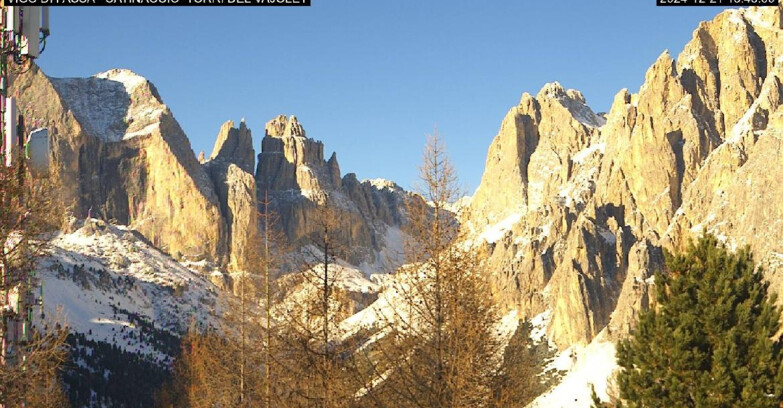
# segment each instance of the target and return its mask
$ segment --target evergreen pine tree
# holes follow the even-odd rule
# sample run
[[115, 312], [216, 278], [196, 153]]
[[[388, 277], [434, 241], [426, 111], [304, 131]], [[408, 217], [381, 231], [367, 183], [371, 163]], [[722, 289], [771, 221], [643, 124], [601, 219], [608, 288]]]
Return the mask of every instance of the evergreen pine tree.
[[754, 266], [751, 254], [747, 248], [732, 254], [712, 236], [705, 236], [683, 253], [674, 256], [667, 254], [666, 271], [655, 276], [657, 304], [653, 309], [642, 314], [632, 338], [620, 342], [618, 346], [618, 361], [622, 369], [618, 375], [621, 398], [630, 407], [744, 407], [748, 408], [779, 407], [783, 399], [783, 388], [781, 364], [781, 344], [774, 338], [779, 329], [780, 310], [775, 305], [775, 295], [768, 296], [768, 285]]

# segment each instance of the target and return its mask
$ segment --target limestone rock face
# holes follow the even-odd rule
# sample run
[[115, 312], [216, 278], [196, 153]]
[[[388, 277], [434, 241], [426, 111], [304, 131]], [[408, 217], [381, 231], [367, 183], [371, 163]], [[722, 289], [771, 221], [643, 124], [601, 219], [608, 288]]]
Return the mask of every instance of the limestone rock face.
[[401, 245], [401, 228], [405, 222], [404, 215], [405, 200], [415, 199], [394, 183], [377, 180], [359, 181], [353, 173], [341, 176], [336, 154], [325, 160], [323, 143], [306, 137], [305, 130], [295, 117], [278, 116], [266, 124], [266, 130], [255, 176], [258, 189], [258, 197], [268, 196], [274, 210], [279, 216], [284, 231], [291, 242], [297, 247], [310, 244], [318, 228], [319, 209], [328, 203], [340, 221], [336, 237], [347, 261], [367, 271], [390, 272], [394, 263], [390, 259], [400, 259]]
[[222, 125], [212, 153], [208, 159], [229, 161], [235, 164], [241, 169], [248, 173], [253, 174], [255, 169], [255, 152], [251, 133], [242, 119], [239, 128], [235, 128], [233, 121], [228, 121]]
[[585, 103], [584, 97], [576, 90], [565, 90], [558, 82], [545, 86], [535, 98], [526, 93], [522, 97], [519, 105], [511, 109], [504, 119], [499, 133], [491, 144], [482, 181], [471, 204], [472, 214], [476, 217], [475, 221], [493, 224], [502, 220], [510, 214], [534, 212], [544, 207], [546, 198], [556, 192], [549, 190], [554, 186], [559, 186], [569, 179], [574, 171], [574, 166], [569, 159], [597, 139], [598, 129], [603, 123], [603, 119], [595, 114]]
[[345, 250], [345, 259], [367, 271], [390, 271], [400, 252], [405, 200], [413, 197], [392, 183], [358, 180], [352, 175], [342, 178], [336, 154], [325, 160], [322, 142], [308, 138], [303, 127], [295, 117], [280, 116], [267, 123], [257, 166], [252, 135], [243, 120], [237, 127], [230, 121], [221, 126], [212, 154], [195, 156], [184, 133], [153, 85], [143, 78], [128, 70], [112, 70], [88, 78], [50, 79], [34, 66], [30, 70], [14, 78], [12, 94], [22, 95], [20, 105], [28, 120], [50, 128], [53, 137], [55, 172], [63, 187], [63, 196], [75, 217], [100, 217], [130, 226], [140, 232], [156, 246], [178, 258], [213, 261], [230, 272], [246, 270], [258, 231], [258, 192], [267, 192], [273, 201], [273, 209], [281, 215], [282, 227], [295, 247], [310, 244], [317, 225], [317, 210], [329, 200], [340, 219], [340, 227], [336, 234]]
[[[485, 173], [465, 216], [465, 224], [482, 238], [489, 252], [494, 291], [504, 305], [518, 309], [523, 317], [530, 318], [542, 313], [548, 313], [557, 329], [551, 336], [570, 343], [573, 338], [588, 338], [599, 329], [604, 320], [594, 316], [596, 307], [583, 301], [587, 298], [596, 300], [613, 297], [604, 293], [604, 287], [591, 281], [609, 262], [604, 252], [614, 253], [614, 246], [607, 243], [604, 237], [612, 233], [597, 228], [591, 220], [581, 215], [595, 190], [595, 180], [605, 144], [600, 132], [605, 120], [593, 112], [578, 91], [565, 89], [558, 83], [545, 85], [536, 97], [524, 93], [519, 104], [509, 112], [490, 148]], [[578, 324], [569, 324], [571, 318], [578, 319]], [[612, 308], [608, 305], [600, 307], [601, 311]]]
[[770, 281], [774, 292], [783, 293], [783, 214], [783, 209], [779, 202], [783, 188], [779, 180], [783, 173], [783, 109], [777, 108], [772, 115], [765, 129], [753, 130], [748, 141], [756, 139], [752, 144], [738, 140], [728, 141], [708, 164], [704, 176], [697, 179], [686, 193], [686, 200], [665, 236], [664, 244], [673, 248], [684, 247], [688, 239], [703, 232], [709, 232], [726, 241], [731, 249], [747, 245], [751, 247], [756, 259], [764, 269], [766, 278]]
[[293, 190], [301, 191], [307, 195], [319, 196], [323, 199], [323, 191], [340, 188], [340, 177], [336, 154], [333, 154], [328, 163], [324, 159], [324, 150], [322, 142], [307, 138], [303, 128], [294, 115], [289, 119], [284, 116], [279, 116], [266, 124], [266, 135], [262, 142], [262, 151], [259, 157], [259, 162], [257, 172], [257, 181], [260, 190], [278, 191]]
[[251, 132], [242, 120], [239, 128], [233, 127], [233, 121], [228, 121], [220, 129], [210, 160], [203, 164], [213, 183], [220, 205], [221, 214], [226, 222], [227, 232], [228, 270], [233, 271], [247, 271], [253, 268], [253, 256], [257, 251], [258, 239], [258, 204], [255, 179], [252, 171], [255, 160]]
[[523, 95], [519, 105], [510, 110], [489, 149], [485, 174], [462, 220], [489, 254], [494, 295], [509, 309], [516, 309], [526, 318], [538, 317], [548, 322], [547, 336], [562, 348], [589, 341], [602, 330], [621, 336], [632, 328], [639, 311], [650, 305], [653, 273], [663, 265], [663, 250], [678, 249], [706, 229], [733, 246], [750, 245], [776, 289], [782, 290], [783, 244], [779, 182], [783, 151], [780, 145], [783, 120], [781, 77], [783, 27], [780, 7], [762, 7], [727, 11], [700, 26], [676, 61], [665, 51], [649, 69], [639, 93], [619, 92], [606, 119], [591, 112], [580, 93], [550, 83], [535, 96]]
[[19, 96], [19, 104], [29, 121], [48, 127], [52, 136], [54, 164], [63, 189], [62, 196], [76, 217], [99, 216], [132, 226], [158, 247], [177, 257], [204, 258], [220, 261], [225, 254], [225, 226], [211, 181], [196, 159], [187, 138], [169, 110], [162, 102], [155, 87], [145, 79], [127, 70], [112, 70], [89, 78], [57, 79], [46, 77], [37, 66], [13, 78], [11, 93]]

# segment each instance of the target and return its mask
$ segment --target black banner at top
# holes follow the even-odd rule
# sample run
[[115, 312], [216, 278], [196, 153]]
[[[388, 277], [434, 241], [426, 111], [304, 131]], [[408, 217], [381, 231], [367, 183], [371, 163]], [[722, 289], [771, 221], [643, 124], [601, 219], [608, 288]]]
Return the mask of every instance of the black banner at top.
[[311, 0], [4, 0], [5, 6], [311, 6]]
[[778, 6], [780, 0], [656, 0], [656, 6], [723, 6], [725, 7], [730, 6]]

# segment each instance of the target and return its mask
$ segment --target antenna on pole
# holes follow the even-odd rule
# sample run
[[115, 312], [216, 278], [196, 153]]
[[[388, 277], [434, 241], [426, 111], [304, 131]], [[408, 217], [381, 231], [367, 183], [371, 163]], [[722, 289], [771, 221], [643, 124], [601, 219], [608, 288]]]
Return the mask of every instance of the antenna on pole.
[[[4, 6], [0, 4], [0, 166], [17, 167], [20, 187], [25, 183], [26, 169], [25, 163], [29, 161], [31, 174], [43, 175], [48, 172], [50, 152], [49, 134], [47, 129], [37, 129], [27, 138], [23, 117], [17, 108], [18, 101], [8, 95], [11, 66], [23, 67], [38, 57], [45, 47], [46, 40], [50, 33], [48, 7], [30, 6]], [[43, 289], [40, 285], [40, 296], [36, 296], [35, 287], [38, 283], [33, 270], [22, 270], [0, 262], [0, 365], [14, 365], [26, 361], [28, 351], [26, 347], [31, 335], [34, 306], [39, 305], [43, 308]], [[7, 199], [0, 201], [0, 205], [9, 205], [5, 192], [0, 191], [0, 196]], [[0, 408], [5, 408], [5, 401], [0, 401]], [[26, 205], [23, 200], [20, 205]]]

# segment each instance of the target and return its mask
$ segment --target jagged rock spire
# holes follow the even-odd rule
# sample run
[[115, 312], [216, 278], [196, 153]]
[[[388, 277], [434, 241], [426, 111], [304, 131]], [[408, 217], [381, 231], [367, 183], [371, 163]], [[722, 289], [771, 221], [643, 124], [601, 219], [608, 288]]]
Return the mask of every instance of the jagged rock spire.
[[234, 122], [230, 120], [226, 122], [221, 126], [210, 160], [221, 160], [226, 162], [235, 164], [248, 173], [253, 174], [255, 166], [255, 151], [253, 145], [252, 135], [243, 118], [238, 128], [234, 127]]
[[259, 188], [273, 191], [298, 190], [316, 194], [340, 187], [340, 172], [335, 153], [327, 163], [324, 159], [324, 148], [323, 143], [306, 137], [306, 132], [295, 116], [288, 118], [284, 115], [280, 115], [268, 122], [265, 127], [266, 135], [262, 141], [262, 150], [258, 157], [259, 161], [256, 174], [256, 178]]

